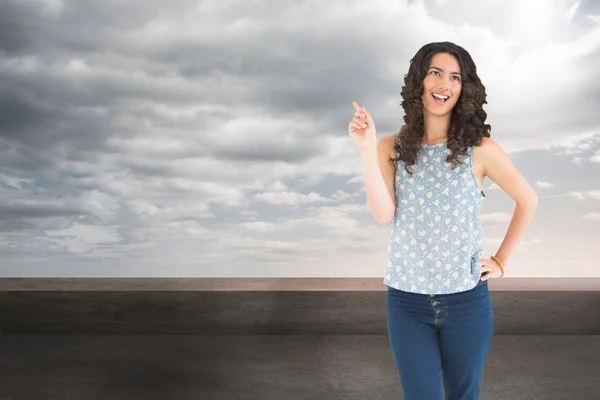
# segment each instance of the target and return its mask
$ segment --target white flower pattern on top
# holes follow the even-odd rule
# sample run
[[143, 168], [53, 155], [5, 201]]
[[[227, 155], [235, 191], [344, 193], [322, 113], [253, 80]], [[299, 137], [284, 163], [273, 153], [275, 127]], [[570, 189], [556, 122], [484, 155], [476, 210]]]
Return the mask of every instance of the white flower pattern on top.
[[395, 182], [396, 214], [390, 225], [390, 233], [384, 280], [384, 284], [390, 287], [409, 292], [425, 294], [449, 294], [470, 290], [480, 282], [481, 266], [480, 256], [483, 249], [483, 235], [480, 213], [485, 194], [479, 189], [472, 167], [472, 146], [455, 170], [445, 158], [452, 153], [447, 147], [447, 142], [435, 144], [426, 144], [418, 156], [417, 163], [408, 168], [413, 172], [412, 176], [405, 171], [403, 160], [398, 160]]

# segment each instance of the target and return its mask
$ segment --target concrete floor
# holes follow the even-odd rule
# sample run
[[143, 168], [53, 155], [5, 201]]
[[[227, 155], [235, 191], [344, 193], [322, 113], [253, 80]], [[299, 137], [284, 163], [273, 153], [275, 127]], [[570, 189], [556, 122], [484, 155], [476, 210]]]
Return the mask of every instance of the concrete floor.
[[[384, 292], [379, 281], [358, 279], [342, 281], [346, 287], [324, 287], [340, 280], [300, 280], [264, 281], [117, 280], [62, 280], [0, 279], [0, 400], [133, 400], [305, 400], [402, 399], [401, 388], [387, 336]], [[504, 288], [491, 291], [495, 322], [495, 333], [484, 373], [480, 400], [600, 400], [600, 290], [599, 282], [551, 281], [542, 286], [535, 282], [507, 281]], [[250, 290], [245, 286], [264, 285]]]
[[[387, 337], [383, 335], [79, 335], [8, 335], [0, 335], [0, 399], [122, 400], [141, 399], [147, 400], [184, 399], [211, 400], [305, 400], [402, 399], [400, 388]], [[588, 335], [550, 336], [500, 335], [494, 337], [485, 369], [481, 400], [598, 400], [600, 391], [600, 336]]]

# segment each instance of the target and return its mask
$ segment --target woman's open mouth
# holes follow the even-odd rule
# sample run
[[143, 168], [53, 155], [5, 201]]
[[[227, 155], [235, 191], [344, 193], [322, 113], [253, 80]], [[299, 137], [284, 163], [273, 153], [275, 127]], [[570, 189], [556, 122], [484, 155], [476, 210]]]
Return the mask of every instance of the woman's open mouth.
[[435, 93], [433, 93], [432, 96], [434, 100], [435, 103], [438, 104], [443, 105], [449, 98], [449, 96], [440, 95]]

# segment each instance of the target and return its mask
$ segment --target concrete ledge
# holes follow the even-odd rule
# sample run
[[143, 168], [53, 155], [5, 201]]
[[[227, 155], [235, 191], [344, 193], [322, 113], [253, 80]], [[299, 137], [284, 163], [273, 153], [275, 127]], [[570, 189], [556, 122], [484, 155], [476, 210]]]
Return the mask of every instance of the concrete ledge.
[[[387, 290], [382, 277], [372, 278], [356, 278], [332, 277], [330, 278], [0, 278], [0, 291], [185, 291], [383, 291]], [[488, 283], [489, 291], [600, 291], [600, 278], [507, 278], [491, 279]]]
[[[377, 277], [381, 290], [365, 290], [374, 280], [358, 278], [319, 280], [337, 288], [330, 290], [316, 290], [320, 282], [311, 279], [264, 281], [227, 279], [223, 281], [190, 279], [98, 279], [75, 280], [70, 279], [34, 280], [9, 278], [0, 280], [0, 334], [117, 334], [140, 335], [148, 334], [237, 335], [386, 335], [386, 288]], [[543, 290], [538, 284], [535, 290], [494, 290], [493, 286], [500, 285], [501, 279], [489, 281], [495, 317], [495, 335], [600, 335], [600, 291], [589, 290], [595, 283], [592, 278], [584, 286], [587, 290]], [[551, 283], [556, 287], [570, 287], [564, 281]], [[248, 281], [254, 285], [255, 290], [247, 290]], [[197, 288], [185, 288], [186, 283]], [[69, 284], [77, 288], [68, 291]], [[109, 282], [118, 288], [112, 290]]]

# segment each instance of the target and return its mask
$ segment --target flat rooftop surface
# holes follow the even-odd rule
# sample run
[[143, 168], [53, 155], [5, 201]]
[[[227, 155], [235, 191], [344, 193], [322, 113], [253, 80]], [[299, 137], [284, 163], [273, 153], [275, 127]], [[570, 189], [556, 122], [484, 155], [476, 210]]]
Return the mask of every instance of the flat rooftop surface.
[[[346, 278], [333, 277], [329, 278], [0, 278], [0, 291], [138, 291], [302, 291], [383, 291], [387, 290], [382, 277], [372, 278]], [[488, 285], [490, 291], [600, 291], [600, 278], [507, 278], [490, 278]]]

